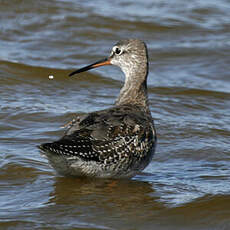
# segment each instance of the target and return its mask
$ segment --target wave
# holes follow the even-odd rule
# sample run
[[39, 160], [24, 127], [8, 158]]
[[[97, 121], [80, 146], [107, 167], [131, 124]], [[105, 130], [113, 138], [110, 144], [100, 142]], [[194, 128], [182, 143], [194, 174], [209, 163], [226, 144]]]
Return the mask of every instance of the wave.
[[191, 96], [196, 96], [213, 97], [222, 99], [226, 99], [229, 98], [230, 100], [230, 93], [226, 92], [210, 90], [194, 88], [178, 87], [149, 87], [149, 92], [154, 94], [163, 95], [174, 96], [179, 95], [177, 96], [185, 95], [193, 97]]
[[[14, 83], [23, 82], [29, 82], [27, 81], [34, 82], [32, 81], [51, 80], [48, 76], [53, 76], [53, 80], [58, 81], [66, 81], [69, 77], [68, 78], [69, 72], [70, 74], [72, 70], [68, 69], [63, 69], [51, 68], [39, 66], [33, 66], [22, 63], [0, 60], [0, 83], [6, 83], [17, 81]], [[80, 82], [84, 81], [85, 82], [105, 84], [113, 84], [117, 85], [118, 81], [116, 80], [104, 77], [98, 74], [95, 74], [91, 72], [86, 72], [87, 77], [78, 77], [78, 81]], [[76, 77], [71, 77], [74, 78]]]

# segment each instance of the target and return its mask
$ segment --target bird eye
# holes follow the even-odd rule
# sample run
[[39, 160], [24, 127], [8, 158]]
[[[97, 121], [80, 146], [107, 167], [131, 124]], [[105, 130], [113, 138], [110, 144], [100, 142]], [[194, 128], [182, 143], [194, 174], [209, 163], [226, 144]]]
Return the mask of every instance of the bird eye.
[[116, 47], [114, 47], [113, 50], [114, 53], [118, 55], [119, 55], [123, 52], [122, 51], [120, 48]]
[[116, 54], [120, 54], [121, 52], [122, 51], [118, 48], [116, 48], [115, 51]]

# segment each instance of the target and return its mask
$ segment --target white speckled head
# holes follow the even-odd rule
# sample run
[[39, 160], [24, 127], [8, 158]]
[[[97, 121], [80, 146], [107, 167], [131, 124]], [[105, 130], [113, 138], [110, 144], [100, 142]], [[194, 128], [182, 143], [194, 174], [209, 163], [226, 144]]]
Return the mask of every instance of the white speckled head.
[[143, 80], [147, 77], [148, 69], [148, 58], [147, 49], [145, 43], [137, 39], [130, 39], [126, 40], [123, 40], [117, 43], [112, 49], [112, 51], [109, 60], [110, 58], [110, 63], [113, 65], [119, 66], [125, 74], [126, 78], [132, 77], [133, 78], [144, 78]]
[[68, 76], [72, 76], [79, 73], [95, 68], [106, 65], [115, 65], [121, 68], [124, 73], [125, 73], [126, 79], [126, 80], [131, 79], [135, 81], [142, 81], [146, 79], [148, 72], [148, 59], [147, 48], [145, 44], [145, 43], [140, 40], [136, 39], [125, 39], [127, 40], [122, 40], [117, 43], [112, 49], [111, 53], [109, 57], [96, 62], [92, 64], [77, 70], [69, 74], [71, 75]]

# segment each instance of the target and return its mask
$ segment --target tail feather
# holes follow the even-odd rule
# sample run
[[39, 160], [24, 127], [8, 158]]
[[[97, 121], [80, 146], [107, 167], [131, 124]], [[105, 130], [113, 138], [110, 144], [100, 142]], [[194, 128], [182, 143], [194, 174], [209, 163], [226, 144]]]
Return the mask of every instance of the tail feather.
[[62, 143], [58, 141], [57, 142], [49, 143], [45, 143], [38, 146], [39, 149], [42, 150], [45, 154], [47, 153], [51, 153], [56, 155], [69, 156], [73, 155], [72, 147], [70, 150], [66, 147], [63, 146], [63, 143]]
[[43, 144], [42, 144], [38, 146], [37, 146], [40, 150], [45, 151], [50, 151], [51, 149], [52, 143], [45, 143]]

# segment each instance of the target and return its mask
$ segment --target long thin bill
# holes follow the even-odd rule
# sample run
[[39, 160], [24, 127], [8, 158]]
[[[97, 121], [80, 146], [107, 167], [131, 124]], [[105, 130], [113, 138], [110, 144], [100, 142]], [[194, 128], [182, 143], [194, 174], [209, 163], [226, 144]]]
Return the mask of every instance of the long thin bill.
[[106, 65], [110, 65], [111, 63], [109, 58], [104, 58], [106, 59], [103, 59], [92, 64], [77, 70], [72, 72], [72, 73], [69, 74], [69, 76], [72, 76], [79, 73], [87, 71], [91, 69]]

